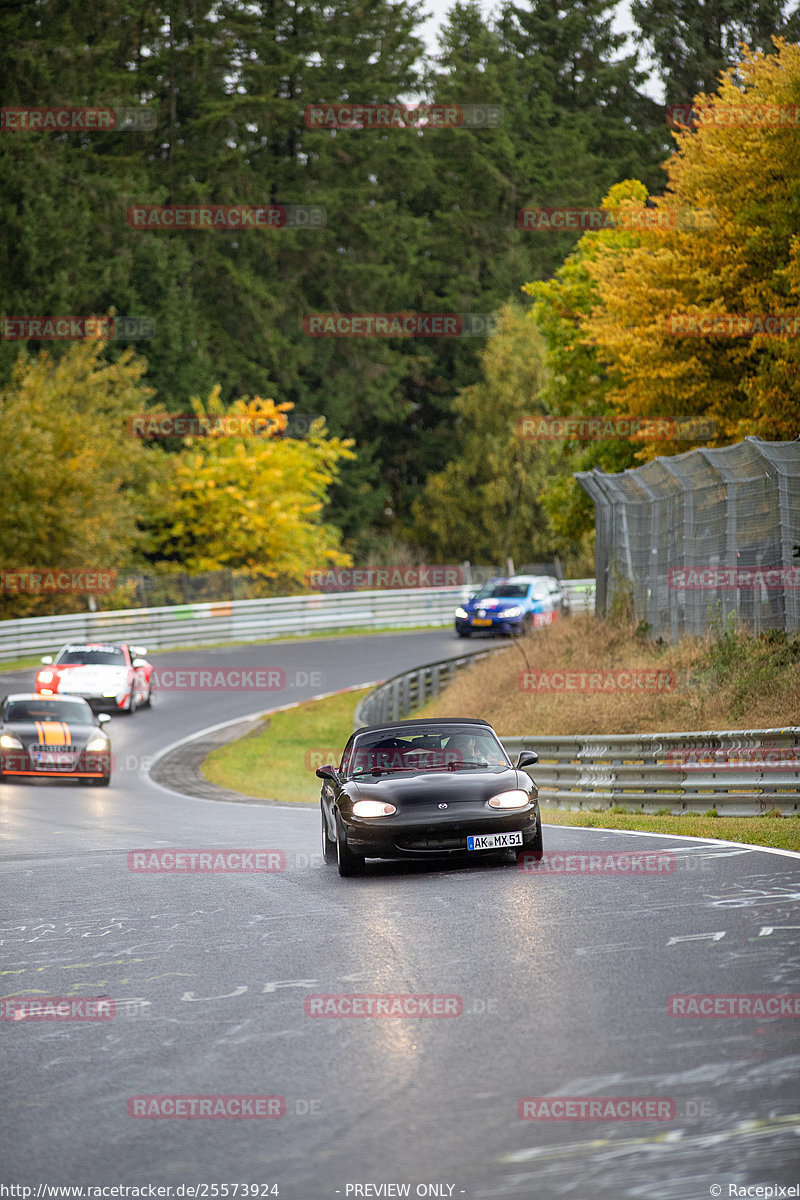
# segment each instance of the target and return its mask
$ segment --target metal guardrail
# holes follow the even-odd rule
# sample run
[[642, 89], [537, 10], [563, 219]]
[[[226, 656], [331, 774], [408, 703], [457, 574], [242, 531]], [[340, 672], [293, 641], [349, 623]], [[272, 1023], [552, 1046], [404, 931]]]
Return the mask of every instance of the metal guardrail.
[[354, 728], [401, 720], [411, 712], [423, 706], [427, 701], [440, 693], [455, 677], [458, 672], [476, 660], [496, 652], [498, 647], [432, 663], [393, 677], [377, 687], [360, 701], [356, 708], [354, 716]]
[[[138, 642], [152, 649], [260, 640], [283, 635], [306, 634], [352, 628], [379, 628], [448, 625], [453, 621], [454, 609], [471, 589], [463, 588], [420, 588], [323, 594], [82, 613], [0, 621], [0, 662], [52, 652], [68, 641]], [[574, 611], [581, 611], [589, 595], [593, 604], [594, 580], [580, 580], [567, 583]]]
[[[602, 810], [618, 804], [631, 811], [653, 813], [665, 808], [671, 812], [701, 812], [713, 807], [720, 815], [754, 815], [767, 812], [800, 813], [800, 728], [615, 735], [577, 735], [553, 737], [515, 736], [500, 738], [512, 759], [524, 748], [537, 751], [540, 763], [527, 771], [536, 781], [543, 806], [573, 810]], [[451, 681], [457, 672], [494, 650], [489, 651], [420, 667], [389, 679], [362, 700], [356, 710], [353, 727], [405, 719]]]
[[571, 614], [582, 612], [595, 612], [595, 602], [596, 584], [594, 579], [581, 579], [577, 580], [562, 580], [562, 588], [566, 593]]
[[712, 807], [721, 815], [754, 815], [776, 810], [786, 814], [800, 814], [800, 726], [774, 729], [550, 737], [508, 737], [501, 739], [509, 754], [515, 755], [523, 748], [537, 751], [540, 762], [528, 772], [535, 778], [543, 805], [570, 810], [601, 809], [615, 805], [650, 814], [666, 808], [673, 812], [702, 812]]
[[262, 640], [268, 637], [364, 627], [371, 628], [450, 624], [462, 593], [460, 588], [429, 588], [311, 595], [100, 612], [0, 621], [0, 661], [54, 651], [67, 641], [139, 642], [150, 649]]

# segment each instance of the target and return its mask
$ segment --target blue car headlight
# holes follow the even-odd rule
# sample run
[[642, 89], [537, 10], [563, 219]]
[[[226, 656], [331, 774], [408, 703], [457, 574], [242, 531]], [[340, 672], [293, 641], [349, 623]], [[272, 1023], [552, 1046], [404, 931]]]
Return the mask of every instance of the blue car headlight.
[[461, 619], [467, 619], [468, 615], [467, 611], [462, 607], [458, 607], [455, 611], [455, 617]]
[[501, 616], [507, 618], [515, 618], [521, 616], [523, 612], [522, 606], [514, 606], [503, 611]]

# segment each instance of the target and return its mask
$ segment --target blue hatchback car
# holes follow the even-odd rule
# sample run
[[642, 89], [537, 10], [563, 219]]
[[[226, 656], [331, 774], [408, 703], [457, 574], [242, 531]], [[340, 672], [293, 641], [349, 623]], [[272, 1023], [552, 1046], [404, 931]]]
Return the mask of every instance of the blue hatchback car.
[[548, 625], [566, 612], [566, 605], [561, 586], [556, 578], [549, 576], [521, 576], [491, 580], [455, 610], [455, 630], [459, 637], [469, 637], [475, 632], [509, 635], [525, 633], [536, 627]]

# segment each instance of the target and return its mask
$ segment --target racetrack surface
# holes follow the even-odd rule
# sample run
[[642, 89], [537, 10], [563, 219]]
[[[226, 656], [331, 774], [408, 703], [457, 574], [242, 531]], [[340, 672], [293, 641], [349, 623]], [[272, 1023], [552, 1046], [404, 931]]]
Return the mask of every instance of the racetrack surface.
[[[110, 788], [5, 784], [0, 793], [0, 834], [5, 881], [2, 927], [2, 996], [108, 996], [119, 1005], [111, 1022], [3, 1022], [3, 1183], [172, 1185], [276, 1184], [284, 1200], [408, 1194], [482, 1198], [693, 1200], [748, 1185], [797, 1183], [800, 1050], [793, 1018], [675, 1018], [666, 1011], [671, 994], [799, 993], [800, 857], [678, 839], [545, 826], [546, 850], [674, 853], [675, 870], [648, 875], [523, 874], [512, 862], [375, 864], [364, 878], [345, 880], [320, 862], [318, 809], [224, 803], [176, 795], [147, 780], [147, 757], [206, 726], [466, 651], [449, 631], [324, 640], [153, 655], [157, 667], [272, 667], [324, 676], [282, 693], [161, 693], [153, 709], [111, 721], [118, 768]], [[142, 874], [128, 870], [127, 851], [150, 847], [274, 849], [286, 855], [286, 870], [269, 874]], [[129, 1097], [209, 1094], [282, 1096], [287, 1110], [281, 1119], [136, 1119], [127, 1115]], [[461, 997], [462, 1015], [442, 1018], [316, 1018], [305, 1015], [306, 996], [341, 994], [434, 994]], [[520, 1099], [549, 1096], [658, 1098], [675, 1101], [675, 1117], [667, 1120], [520, 1120]], [[3, 692], [31, 687], [30, 671], [3, 677]], [[309, 770], [309, 799], [318, 797], [318, 781]]]

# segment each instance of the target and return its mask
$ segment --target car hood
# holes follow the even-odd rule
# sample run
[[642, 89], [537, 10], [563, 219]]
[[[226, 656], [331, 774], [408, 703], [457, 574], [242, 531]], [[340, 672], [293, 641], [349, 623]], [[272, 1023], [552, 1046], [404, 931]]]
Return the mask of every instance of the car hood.
[[90, 737], [99, 733], [101, 729], [96, 725], [70, 722], [69, 724], [58, 720], [7, 722], [2, 727], [2, 731], [13, 735], [20, 739], [26, 747], [33, 745], [49, 745], [56, 746], [67, 745], [77, 749], [83, 747]]
[[348, 782], [347, 789], [353, 800], [366, 799], [386, 800], [409, 807], [437, 802], [449, 803], [485, 801], [501, 792], [519, 788], [528, 791], [529, 777], [513, 768], [502, 771], [466, 771], [452, 772], [444, 770], [429, 772], [401, 773], [381, 776], [374, 780], [362, 778]]
[[88, 664], [86, 665], [68, 665], [63, 668], [55, 668], [59, 675], [59, 691], [64, 692], [116, 688], [126, 683], [128, 676], [128, 669], [125, 665], [102, 664]]

